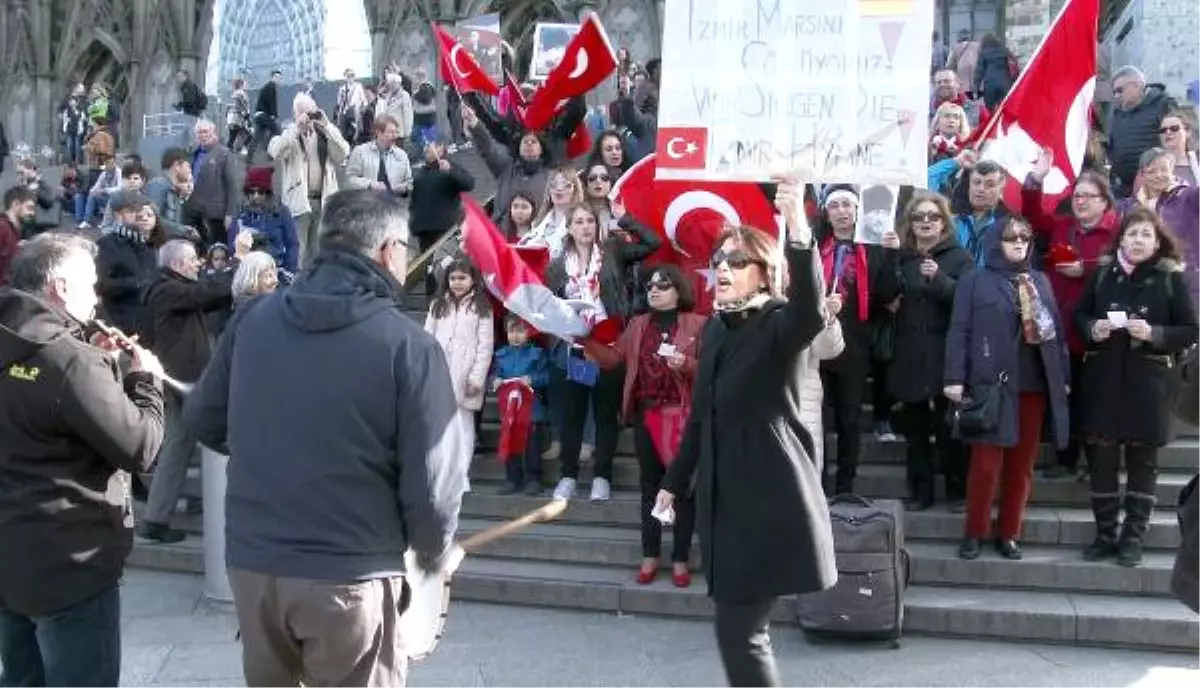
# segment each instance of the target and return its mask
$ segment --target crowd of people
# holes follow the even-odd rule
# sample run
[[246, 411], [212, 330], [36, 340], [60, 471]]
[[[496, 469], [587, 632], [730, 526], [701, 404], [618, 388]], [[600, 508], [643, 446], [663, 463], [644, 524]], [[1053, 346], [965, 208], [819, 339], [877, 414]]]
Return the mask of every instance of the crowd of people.
[[[1156, 499], [1156, 452], [1170, 441], [1181, 357], [1196, 345], [1200, 206], [1194, 117], [1132, 66], [1113, 72], [1115, 106], [1064, 206], [1044, 209], [1041, 186], [1055, 161], [1044, 151], [1023, 183], [1021, 208], [1003, 205], [1006, 171], [967, 144], [1012, 85], [1013, 58], [997, 38], [987, 36], [964, 83], [965, 50], [952, 51], [931, 70], [929, 190], [908, 190], [879, 244], [856, 243], [864, 191], [847, 184], [812, 185], [782, 178], [767, 191], [786, 223], [783, 236], [746, 226], [728, 227], [712, 247], [712, 312], [701, 312], [694, 282], [675, 265], [648, 262], [666, 239], [612, 196], [613, 183], [654, 146], [661, 62], [634, 65], [625, 50], [590, 154], [570, 160], [567, 142], [590, 111], [577, 97], [543, 131], [524, 128], [518, 110], [474, 93], [446, 95], [452, 133], [441, 136], [428, 75], [388, 69], [376, 93], [348, 74], [330, 115], [301, 91], [284, 126], [276, 102], [277, 72], [250, 110], [244, 82], [237, 84], [224, 144], [187, 73], [180, 73], [181, 110], [194, 118], [195, 147], [166, 150], [154, 177], [134, 155], [118, 164], [111, 132], [115, 102], [96, 110], [77, 88], [63, 110], [64, 136], [90, 159], [94, 183], [72, 182], [75, 231], [55, 231], [35, 219], [47, 193], [32, 167], [2, 198], [0, 252], [0, 544], [0, 655], [6, 683], [115, 683], [119, 670], [117, 581], [130, 545], [128, 491], [146, 493], [135, 532], [146, 540], [175, 543], [186, 536], [172, 525], [188, 468], [201, 444], [229, 453], [227, 555], [250, 685], [395, 683], [404, 679], [404, 660], [389, 650], [407, 545], [426, 569], [442, 567], [456, 528], [482, 408], [505, 382], [517, 381], [533, 392], [532, 433], [505, 461], [503, 493], [576, 499], [581, 465], [591, 463], [590, 501], [609, 501], [618, 434], [632, 426], [640, 477], [642, 559], [634, 580], [648, 585], [660, 574], [664, 517], [672, 524], [671, 582], [688, 588], [692, 532], [698, 533], [723, 662], [733, 685], [777, 685], [766, 627], [777, 597], [829, 588], [837, 577], [825, 495], [855, 493], [865, 426], [883, 443], [905, 438], [910, 510], [927, 510], [940, 500], [964, 517], [959, 556], [974, 560], [988, 538], [1002, 557], [1020, 560], [1023, 516], [1042, 442], [1058, 449], [1051, 476], [1087, 474], [1097, 535], [1081, 556], [1137, 567]], [[460, 197], [478, 182], [448, 155], [448, 144], [468, 143], [495, 181], [490, 217], [508, 241], [549, 253], [541, 276], [549, 290], [618, 327], [615, 338], [548, 338], [491, 299], [483, 275], [453, 233], [465, 219]], [[432, 253], [425, 325], [405, 315], [404, 285], [413, 256]], [[682, 409], [681, 435], [665, 444], [654, 425]], [[295, 636], [298, 623], [324, 648], [317, 656]], [[545, 459], [559, 461], [559, 480], [545, 484]], [[257, 145], [272, 164], [246, 165]], [[128, 337], [96, 326], [96, 315]]]

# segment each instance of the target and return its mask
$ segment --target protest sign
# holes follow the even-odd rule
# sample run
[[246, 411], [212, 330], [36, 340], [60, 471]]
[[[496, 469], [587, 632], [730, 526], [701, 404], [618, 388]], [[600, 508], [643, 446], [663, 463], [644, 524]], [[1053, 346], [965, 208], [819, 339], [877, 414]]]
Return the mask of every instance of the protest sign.
[[778, 172], [804, 170], [823, 182], [926, 186], [930, 45], [934, 11], [933, 0], [713, 0], [704, 3], [687, 0], [665, 0], [664, 42], [657, 145], [659, 178], [749, 181], [765, 181]]
[[550, 73], [561, 61], [568, 45], [581, 28], [579, 24], [538, 23], [535, 28], [534, 40], [529, 77], [530, 81], [544, 81]]
[[896, 225], [895, 220], [900, 187], [896, 186], [875, 185], [863, 189], [861, 195], [861, 220], [857, 223], [854, 242], [881, 245], [884, 232], [895, 231]]
[[452, 34], [490, 78], [499, 85], [503, 81], [502, 54], [502, 39], [499, 13], [491, 13], [462, 20], [455, 25]]

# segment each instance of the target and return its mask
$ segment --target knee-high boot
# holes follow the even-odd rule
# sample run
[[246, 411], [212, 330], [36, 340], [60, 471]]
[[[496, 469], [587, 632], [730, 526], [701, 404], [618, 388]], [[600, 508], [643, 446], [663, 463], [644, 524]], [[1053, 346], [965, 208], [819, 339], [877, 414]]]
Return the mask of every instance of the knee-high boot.
[[1125, 519], [1119, 542], [1119, 564], [1126, 566], [1135, 566], [1140, 564], [1142, 560], [1144, 538], [1149, 528], [1149, 523], [1156, 501], [1157, 473], [1157, 448], [1147, 446], [1126, 446], [1126, 457], [1127, 482], [1124, 501]]
[[1096, 538], [1084, 551], [1083, 556], [1085, 560], [1096, 561], [1118, 554], [1118, 528], [1121, 505], [1119, 479], [1119, 470], [1121, 451], [1120, 444], [1087, 444], [1086, 449], [1090, 471], [1091, 502], [1096, 528]]

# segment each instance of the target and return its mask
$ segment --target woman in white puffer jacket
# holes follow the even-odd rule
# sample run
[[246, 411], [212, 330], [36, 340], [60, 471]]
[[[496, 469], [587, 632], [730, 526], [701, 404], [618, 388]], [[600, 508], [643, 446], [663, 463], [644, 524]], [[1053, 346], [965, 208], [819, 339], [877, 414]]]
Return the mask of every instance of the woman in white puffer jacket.
[[[823, 386], [820, 374], [820, 362], [833, 359], [840, 355], [844, 348], [844, 340], [840, 322], [836, 315], [827, 317], [825, 329], [817, 335], [810, 345], [801, 355], [804, 360], [801, 370], [808, 372], [801, 387], [800, 416], [801, 422], [813, 438], [814, 457], [818, 470], [824, 474], [824, 445], [825, 435], [823, 427]], [[825, 293], [819, 253], [814, 251], [814, 260], [817, 264], [814, 274], [820, 285], [820, 294]]]

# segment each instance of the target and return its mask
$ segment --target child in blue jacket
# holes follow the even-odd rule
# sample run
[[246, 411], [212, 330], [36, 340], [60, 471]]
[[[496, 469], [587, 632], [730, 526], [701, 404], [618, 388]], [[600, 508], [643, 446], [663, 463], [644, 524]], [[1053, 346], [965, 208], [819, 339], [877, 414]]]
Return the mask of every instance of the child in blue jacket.
[[497, 350], [493, 358], [492, 389], [496, 390], [503, 381], [523, 377], [526, 383], [534, 389], [533, 425], [530, 429], [528, 439], [523, 456], [508, 457], [505, 463], [507, 483], [500, 494], [511, 495], [523, 490], [526, 495], [535, 496], [542, 492], [541, 435], [545, 412], [540, 396], [549, 384], [546, 352], [531, 340], [528, 327], [521, 319], [511, 313], [505, 316], [504, 324], [508, 345]]

